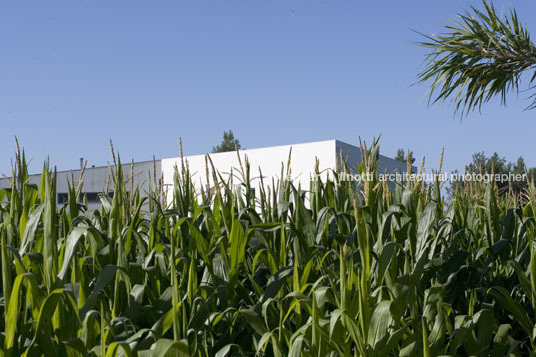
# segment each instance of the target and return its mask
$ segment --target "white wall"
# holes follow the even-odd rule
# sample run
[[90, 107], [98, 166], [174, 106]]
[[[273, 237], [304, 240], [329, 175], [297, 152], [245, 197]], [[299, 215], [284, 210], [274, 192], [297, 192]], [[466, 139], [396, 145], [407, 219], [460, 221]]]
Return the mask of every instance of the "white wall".
[[[349, 168], [356, 174], [361, 159], [361, 152], [359, 147], [335, 140], [255, 149], [239, 151], [243, 166], [247, 157], [250, 164], [250, 173], [252, 181], [252, 187], [256, 189], [260, 186], [259, 173], [259, 167], [261, 167], [265, 187], [272, 184], [272, 178], [277, 182], [281, 175], [282, 164], [287, 165], [290, 150], [292, 147], [291, 164], [291, 178], [296, 187], [301, 186], [302, 190], [308, 190], [310, 186], [310, 179], [313, 175], [317, 157], [319, 161], [319, 169], [323, 180], [334, 170], [342, 152], [343, 157], [348, 163]], [[227, 182], [232, 169], [234, 186], [242, 181], [239, 159], [237, 152], [227, 152], [223, 153], [210, 154], [214, 166]], [[197, 155], [184, 157], [185, 162], [187, 162], [195, 185], [198, 190], [202, 187], [206, 187], [206, 162], [205, 155]], [[180, 158], [162, 159], [161, 167], [164, 183], [168, 188], [168, 203], [172, 196], [172, 190], [174, 170], [176, 164], [180, 171], [181, 165]], [[379, 162], [379, 173], [392, 173], [397, 171], [402, 173], [406, 171], [406, 164], [384, 156], [380, 155]], [[209, 177], [210, 185], [213, 186], [212, 177], [212, 170], [209, 170]], [[389, 185], [394, 189], [394, 182]]]
[[[336, 168], [336, 164], [342, 151], [344, 159], [348, 159], [349, 168], [355, 172], [361, 160], [361, 152], [359, 147], [335, 140], [245, 150], [239, 151], [243, 166], [247, 157], [250, 162], [252, 186], [257, 192], [260, 185], [259, 172], [261, 166], [265, 187], [272, 184], [272, 177], [276, 182], [280, 179], [282, 164], [286, 168], [291, 148], [292, 148], [291, 163], [291, 178], [297, 188], [300, 184], [303, 191], [310, 188], [310, 179], [314, 172], [316, 160], [319, 159], [319, 168], [323, 180]], [[228, 180], [232, 167], [233, 175], [233, 185], [241, 182], [241, 171], [236, 151], [222, 153], [210, 154], [213, 163], [224, 179]], [[100, 192], [104, 190], [109, 171], [108, 167], [86, 168], [84, 187], [83, 192]], [[195, 186], [199, 189], [206, 186], [206, 166], [205, 155], [196, 155], [183, 158], [188, 162]], [[174, 165], [181, 167], [180, 158], [169, 158], [156, 162], [157, 178], [162, 174], [164, 183], [168, 189], [168, 203], [171, 199], [174, 171]], [[147, 187], [147, 180], [152, 171], [153, 162], [140, 162], [135, 164], [135, 185], [140, 185], [143, 194]], [[379, 157], [379, 173], [391, 173], [395, 171], [405, 172], [406, 164], [384, 156]], [[67, 171], [58, 173], [58, 193], [67, 192], [66, 185], [66, 179], [71, 173]], [[123, 168], [125, 177], [130, 174], [130, 164], [125, 164]], [[39, 184], [40, 175], [32, 175], [31, 183]], [[0, 188], [9, 186], [9, 181], [0, 178]], [[80, 170], [74, 170], [73, 175], [77, 180]], [[209, 175], [210, 186], [213, 186], [211, 169]]]
[[[259, 187], [260, 183], [259, 167], [261, 167], [265, 187], [272, 184], [272, 177], [276, 181], [280, 178], [282, 165], [287, 166], [290, 151], [292, 147], [291, 160], [291, 178], [296, 186], [300, 184], [304, 190], [309, 190], [310, 178], [314, 171], [316, 159], [319, 158], [319, 171], [325, 171], [322, 176], [327, 176], [327, 169], [335, 169], [336, 157], [336, 140], [289, 145], [239, 151], [243, 166], [247, 157], [250, 164], [250, 172], [253, 188]], [[233, 177], [233, 184], [238, 184], [241, 180], [240, 165], [236, 151], [221, 153], [209, 154], [214, 166], [222, 175], [223, 179], [228, 180], [232, 167]], [[206, 166], [205, 155], [185, 156], [184, 160], [188, 162], [191, 174], [197, 187], [206, 187]], [[181, 166], [180, 158], [162, 159], [162, 169], [164, 184], [172, 186], [175, 164], [180, 170]], [[212, 170], [210, 170], [209, 180], [212, 186]]]

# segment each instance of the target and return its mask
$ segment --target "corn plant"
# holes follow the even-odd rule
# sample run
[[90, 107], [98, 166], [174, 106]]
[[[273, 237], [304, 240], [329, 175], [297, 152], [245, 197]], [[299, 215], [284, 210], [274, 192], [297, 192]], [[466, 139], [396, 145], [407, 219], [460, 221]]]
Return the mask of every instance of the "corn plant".
[[441, 195], [440, 182], [398, 182], [393, 192], [378, 176], [379, 143], [375, 140], [370, 147], [362, 144], [362, 161], [357, 169], [373, 178], [361, 186], [339, 179], [337, 174], [351, 168], [343, 161], [331, 178], [314, 180], [307, 188], [288, 180], [289, 163], [282, 171], [280, 180], [262, 183], [259, 193], [253, 194], [250, 163], [242, 161], [238, 176], [245, 190], [238, 190], [215, 170], [207, 156], [207, 175], [215, 185], [200, 188], [193, 184], [186, 159], [175, 169], [173, 196], [168, 198], [154, 173], [150, 173], [150, 189], [145, 197], [124, 174], [120, 159], [114, 155], [110, 175], [115, 195], [101, 194], [101, 209], [89, 210], [82, 194], [83, 180], [69, 182], [68, 199], [60, 208], [56, 203], [56, 173], [47, 161], [43, 168], [40, 187], [29, 184], [25, 153], [16, 151], [10, 188], [0, 190], [1, 323], [0, 346], [2, 356], [119, 356], [341, 356], [534, 355], [536, 314], [536, 189], [532, 183], [521, 199], [498, 196], [495, 183], [464, 185], [448, 203]]

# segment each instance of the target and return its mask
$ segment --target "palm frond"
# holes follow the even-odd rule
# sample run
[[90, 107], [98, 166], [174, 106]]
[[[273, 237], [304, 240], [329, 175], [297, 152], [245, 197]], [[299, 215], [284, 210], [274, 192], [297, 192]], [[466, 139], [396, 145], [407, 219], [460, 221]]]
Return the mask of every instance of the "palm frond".
[[[482, 105], [498, 95], [502, 104], [506, 103], [507, 94], [512, 91], [519, 92], [521, 77], [524, 72], [533, 70], [536, 63], [536, 47], [532, 41], [526, 27], [520, 23], [515, 9], [510, 10], [509, 15], [504, 17], [497, 13], [492, 3], [483, 1], [484, 10], [481, 11], [473, 7], [452, 24], [446, 26], [447, 32], [428, 36], [424, 35], [426, 41], [417, 44], [430, 50], [425, 57], [425, 67], [418, 75], [418, 83], [433, 81], [427, 93], [431, 104], [451, 100], [462, 117], [476, 109], [480, 110]], [[527, 108], [532, 110], [536, 105], [536, 98], [531, 94], [532, 102]], [[536, 76], [534, 72], [529, 80], [529, 90]]]

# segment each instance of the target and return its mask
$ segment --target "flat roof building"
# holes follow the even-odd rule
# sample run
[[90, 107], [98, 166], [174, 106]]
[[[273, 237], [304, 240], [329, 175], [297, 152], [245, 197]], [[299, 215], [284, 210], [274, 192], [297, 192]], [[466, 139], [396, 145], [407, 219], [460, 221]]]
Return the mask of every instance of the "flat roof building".
[[[281, 178], [282, 166], [286, 167], [290, 157], [290, 178], [296, 186], [300, 185], [305, 190], [309, 188], [310, 181], [315, 175], [315, 167], [318, 162], [318, 169], [324, 178], [331, 174], [338, 166], [342, 155], [351, 171], [356, 172], [361, 159], [361, 151], [359, 147], [336, 140], [314, 142], [244, 150], [209, 154], [213, 166], [221, 175], [224, 180], [229, 180], [229, 175], [233, 172], [233, 183], [240, 183], [241, 168], [245, 163], [247, 158], [250, 168], [252, 186], [256, 189], [260, 184], [260, 172], [262, 172], [263, 180], [265, 185], [271, 185], [272, 179], [277, 180]], [[181, 157], [177, 157], [151, 161], [137, 162], [133, 163], [134, 186], [139, 186], [141, 194], [149, 191], [150, 176], [161, 180], [168, 194], [168, 203], [171, 196], [175, 166], [181, 168]], [[109, 192], [113, 192], [113, 185], [110, 178], [110, 169], [107, 165], [100, 167], [90, 167], [85, 169], [82, 195], [86, 195], [90, 209], [97, 208], [100, 204], [98, 194], [104, 192], [108, 186]], [[184, 162], [188, 164], [193, 183], [199, 189], [207, 185], [207, 168], [206, 154], [183, 157]], [[57, 172], [57, 204], [62, 205], [66, 200], [68, 189], [68, 182], [72, 176], [77, 183], [81, 173], [81, 169], [62, 171]], [[378, 164], [380, 173], [406, 172], [407, 167], [405, 163], [380, 155]], [[130, 180], [131, 163], [123, 164], [125, 180]], [[40, 174], [31, 175], [30, 183], [40, 185]], [[0, 179], [0, 188], [10, 187], [9, 181], [5, 179]], [[212, 174], [208, 174], [209, 185], [213, 185]]]

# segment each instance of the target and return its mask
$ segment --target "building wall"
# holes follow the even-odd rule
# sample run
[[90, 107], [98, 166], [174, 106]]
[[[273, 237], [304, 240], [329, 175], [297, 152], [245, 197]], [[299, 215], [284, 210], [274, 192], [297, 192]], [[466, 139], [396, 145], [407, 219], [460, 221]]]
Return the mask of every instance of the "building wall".
[[[349, 168], [353, 173], [357, 173], [359, 165], [362, 161], [362, 157], [360, 148], [337, 140], [337, 153], [343, 152], [343, 160], [347, 160], [347, 164]], [[407, 171], [407, 164], [379, 154], [378, 167], [378, 174], [390, 174], [398, 172], [402, 174]], [[388, 181], [388, 184], [391, 190], [395, 190], [396, 182], [392, 181]], [[340, 162], [340, 154], [338, 154], [338, 162]]]
[[[257, 189], [260, 184], [259, 165], [262, 169], [262, 173], [265, 186], [269, 185], [280, 178], [282, 165], [287, 165], [289, 154], [292, 147], [291, 162], [291, 177], [296, 187], [300, 184], [303, 190], [308, 190], [310, 186], [310, 180], [314, 173], [317, 158], [322, 180], [331, 175], [340, 161], [340, 154], [347, 162], [348, 166], [353, 173], [357, 173], [361, 158], [360, 148], [337, 140], [326, 141], [238, 151], [244, 166], [246, 156], [250, 164], [253, 189]], [[226, 152], [222, 153], [209, 154], [215, 167], [227, 182], [232, 168], [234, 185], [241, 181], [240, 165], [237, 152]], [[207, 180], [206, 169], [206, 155], [201, 155], [184, 157], [184, 161], [188, 163], [196, 188], [206, 187]], [[162, 170], [164, 182], [168, 188], [168, 202], [172, 195], [173, 178], [175, 164], [180, 170], [181, 164], [180, 158], [162, 159]], [[384, 156], [380, 155], [379, 162], [379, 173], [391, 173], [398, 172], [402, 173], [406, 171], [406, 164]], [[209, 170], [209, 182], [212, 187], [212, 170]], [[394, 188], [395, 183], [393, 182], [389, 185]]]
[[[89, 209], [100, 208], [100, 202], [97, 197], [98, 194], [104, 192], [108, 179], [109, 181], [109, 191], [113, 192], [113, 185], [110, 174], [110, 168], [107, 166], [95, 167], [86, 168], [84, 174], [84, 181], [82, 189], [82, 195], [87, 194]], [[147, 161], [134, 163], [134, 187], [139, 186], [142, 194], [148, 191], [149, 175], [153, 176], [153, 161]], [[68, 193], [68, 184], [74, 177], [74, 182], [77, 183], [81, 173], [81, 169], [76, 170], [62, 171], [57, 171], [57, 204], [62, 205], [62, 198]], [[130, 185], [130, 178], [131, 164], [123, 164], [122, 166], [128, 192]], [[35, 174], [30, 176], [30, 183], [39, 186], [41, 178], [41, 174]], [[157, 179], [161, 179], [161, 160], [154, 161]], [[0, 181], [0, 188], [9, 188], [11, 185], [7, 179], [3, 178]]]
[[[253, 188], [258, 190], [260, 183], [260, 166], [265, 187], [272, 186], [272, 178], [276, 183], [281, 177], [282, 166], [286, 168], [290, 153], [290, 164], [291, 168], [290, 177], [297, 188], [300, 184], [303, 190], [308, 190], [317, 160], [323, 181], [327, 176], [331, 176], [339, 161], [341, 152], [350, 169], [356, 174], [361, 159], [361, 152], [359, 147], [335, 140], [244, 150], [238, 152], [230, 152], [209, 154], [215, 168], [227, 182], [232, 170], [233, 176], [233, 184], [238, 185], [242, 180], [242, 176], [238, 154], [244, 166], [247, 158], [250, 165], [250, 176]], [[110, 168], [106, 167], [98, 167], [86, 168], [84, 175], [83, 193], [88, 194], [88, 202], [91, 209], [100, 207], [100, 203], [97, 198], [97, 194], [103, 192], [110, 174]], [[180, 158], [169, 158], [155, 161], [157, 179], [162, 178], [168, 193], [168, 203], [171, 199], [175, 164], [180, 170], [181, 164]], [[206, 155], [196, 155], [183, 158], [188, 164], [193, 181], [197, 189], [207, 186], [207, 174]], [[142, 194], [148, 192], [149, 177], [153, 178], [153, 161], [134, 163], [134, 186], [138, 185]], [[61, 195], [67, 194], [67, 183], [71, 178], [71, 173], [77, 183], [81, 170], [57, 172], [57, 203], [61, 205]], [[406, 172], [406, 164], [384, 156], [380, 155], [379, 168], [380, 173]], [[129, 191], [130, 164], [124, 164], [123, 168], [126, 184]], [[40, 174], [31, 176], [30, 183], [40, 185]], [[0, 188], [9, 187], [9, 182], [5, 179], [0, 179]], [[212, 176], [212, 170], [209, 170], [209, 184], [213, 187]], [[113, 191], [113, 185], [110, 181], [108, 190]]]
[[[247, 158], [250, 165], [250, 173], [253, 188], [258, 188], [260, 184], [260, 166], [265, 186], [272, 185], [272, 177], [276, 182], [281, 176], [282, 165], [286, 168], [290, 153], [291, 172], [290, 177], [296, 186], [300, 185], [305, 189], [309, 189], [310, 177], [314, 171], [316, 158], [319, 162], [319, 170], [324, 171], [323, 176], [327, 175], [327, 169], [335, 168], [336, 158], [335, 151], [336, 147], [335, 140], [302, 144], [280, 146], [256, 149], [242, 150], [235, 152], [229, 152], [209, 154], [215, 169], [220, 172], [225, 181], [229, 180], [232, 169], [233, 177], [233, 185], [242, 182], [242, 178], [238, 154], [244, 166]], [[186, 156], [184, 159], [188, 164], [193, 180], [197, 188], [206, 187], [207, 180], [206, 169], [206, 155]], [[162, 159], [162, 170], [164, 182], [168, 188], [168, 198], [171, 197], [175, 164], [181, 170], [181, 158]], [[209, 178], [210, 186], [214, 185], [212, 178], [212, 170], [209, 170]]]
[[[342, 151], [344, 160], [348, 160], [349, 168], [356, 171], [362, 159], [361, 156], [361, 152], [360, 148], [340, 141], [336, 141], [337, 150], [338, 158], [340, 157], [340, 152]], [[402, 172], [406, 172], [407, 168], [407, 164], [385, 156], [379, 154], [378, 170], [380, 174], [385, 173]]]

